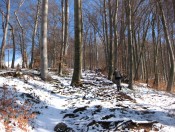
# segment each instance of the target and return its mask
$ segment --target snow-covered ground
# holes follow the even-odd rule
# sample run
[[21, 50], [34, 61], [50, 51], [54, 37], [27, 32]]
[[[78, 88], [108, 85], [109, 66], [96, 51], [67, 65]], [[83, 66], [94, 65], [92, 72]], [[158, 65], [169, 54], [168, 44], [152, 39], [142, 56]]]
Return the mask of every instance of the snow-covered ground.
[[[37, 75], [37, 71], [24, 71], [22, 72], [27, 75], [20, 77], [14, 77], [3, 74], [7, 72], [1, 71], [0, 74], [0, 90], [5, 86], [12, 91], [16, 91], [16, 95], [15, 97], [17, 104], [25, 105], [26, 100], [31, 104], [30, 112], [36, 114], [36, 117], [29, 122], [28, 131], [35, 132], [51, 132], [55, 130], [59, 131], [63, 130], [79, 132], [116, 131], [152, 131], [171, 132], [175, 132], [175, 95], [168, 93], [147, 88], [145, 84], [134, 85], [134, 90], [130, 90], [127, 88], [127, 84], [122, 84], [122, 91], [118, 92], [115, 84], [108, 80], [102, 75], [98, 75], [94, 72], [88, 71], [83, 72], [83, 87], [74, 88], [70, 86], [71, 78], [71, 74], [63, 77], [58, 76], [54, 73], [50, 73], [53, 79], [49, 82], [43, 82]], [[0, 131], [5, 131], [4, 125], [4, 121], [1, 117], [3, 117], [2, 112], [0, 115]], [[18, 125], [12, 121], [8, 124], [12, 126], [12, 131], [19, 131]], [[1, 91], [0, 97], [4, 96]]]

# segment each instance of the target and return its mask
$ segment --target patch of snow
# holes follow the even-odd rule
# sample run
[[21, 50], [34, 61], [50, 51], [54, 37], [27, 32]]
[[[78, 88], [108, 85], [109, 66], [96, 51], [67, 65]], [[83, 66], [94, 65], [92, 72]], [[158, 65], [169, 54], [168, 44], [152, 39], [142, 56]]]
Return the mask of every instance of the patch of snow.
[[5, 132], [5, 128], [4, 124], [1, 123], [1, 120], [0, 123], [0, 132]]

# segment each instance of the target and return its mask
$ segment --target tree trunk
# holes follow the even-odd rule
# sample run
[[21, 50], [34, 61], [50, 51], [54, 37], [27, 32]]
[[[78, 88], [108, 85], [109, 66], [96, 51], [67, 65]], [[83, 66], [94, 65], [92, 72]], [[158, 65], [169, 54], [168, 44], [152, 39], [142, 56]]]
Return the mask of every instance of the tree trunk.
[[79, 86], [81, 85], [81, 81], [80, 78], [81, 80], [82, 64], [82, 1], [80, 0], [74, 0], [74, 18], [75, 34], [74, 53], [74, 70], [72, 79], [71, 84], [71, 86]]
[[[64, 20], [65, 25], [64, 30], [65, 30], [64, 33], [64, 47], [63, 54], [65, 58], [67, 56], [68, 42], [68, 34], [69, 20], [69, 0], [65, 0], [65, 6], [64, 4], [65, 9], [64, 14], [65, 19]], [[64, 59], [64, 63], [66, 63], [66, 59]]]
[[108, 69], [109, 67], [108, 72], [108, 79], [111, 80], [112, 80], [112, 75], [114, 67], [113, 63], [114, 61], [114, 57], [113, 50], [114, 52], [113, 46], [114, 48], [113, 43], [113, 37], [112, 22], [112, 11], [111, 0], [108, 1], [109, 11], [109, 34], [110, 32], [109, 39], [109, 56], [108, 61], [109, 59], [108, 65]]
[[129, 65], [129, 86], [127, 86], [131, 89], [133, 89], [133, 69], [132, 71], [133, 63], [133, 54], [132, 49], [133, 51], [132, 44], [132, 29], [131, 24], [132, 26], [131, 21], [131, 0], [127, 0], [126, 3], [127, 1], [127, 6], [128, 8], [127, 13], [128, 27], [128, 55], [129, 63], [128, 61]]
[[98, 69], [99, 68], [98, 65], [99, 61], [98, 56], [98, 47], [96, 37], [96, 32], [97, 34], [95, 27], [94, 29], [94, 44], [95, 48], [94, 46], [95, 52], [95, 68]]
[[15, 39], [14, 30], [13, 26], [9, 23], [9, 24], [11, 28], [12, 35], [13, 47], [13, 52], [12, 59], [11, 68], [14, 68], [16, 66], [14, 65], [15, 61], [16, 50], [16, 46]]
[[167, 24], [163, 9], [162, 8], [162, 4], [160, 0], [157, 0], [160, 10], [162, 22], [164, 32], [167, 45], [168, 45], [169, 54], [170, 58], [170, 67], [169, 78], [167, 86], [167, 91], [170, 92], [172, 91], [174, 78], [175, 70], [175, 62], [174, 55], [171, 42], [170, 40], [170, 36], [169, 36]]
[[158, 48], [156, 40], [155, 31], [155, 18], [156, 20], [155, 15], [153, 15], [152, 22], [152, 36], [154, 48], [154, 74], [155, 78], [154, 76], [154, 82], [153, 83], [154, 87], [156, 87], [157, 89], [158, 85], [158, 59], [157, 61], [158, 55]]
[[175, 22], [175, 1], [173, 0], [172, 0], [174, 13], [174, 24]]
[[41, 43], [40, 47], [41, 51], [41, 77], [43, 80], [47, 80], [48, 74], [48, 65], [47, 50], [47, 24], [48, 8], [48, 0], [43, 0], [42, 3], [42, 13], [41, 28]]
[[37, 9], [36, 15], [35, 18], [35, 23], [32, 36], [32, 44], [31, 57], [31, 61], [29, 67], [30, 68], [32, 69], [33, 68], [34, 58], [34, 54], [35, 40], [36, 33], [37, 31], [38, 21], [40, 6], [40, 0], [38, 0]]
[[20, 21], [17, 15], [17, 12], [22, 5], [23, 5], [24, 1], [24, 0], [20, 3], [20, 4], [18, 8], [14, 13], [19, 26], [21, 29], [21, 34], [22, 32], [21, 39], [21, 47], [22, 61], [22, 68], [26, 68], [27, 66], [27, 55], [25, 43], [24, 36], [25, 36], [24, 33], [24, 29], [20, 22]]
[[[103, 0], [103, 8], [104, 8], [104, 33], [105, 33], [105, 43], [104, 44], [105, 44], [105, 49], [107, 49], [105, 50], [105, 55], [106, 55], [106, 64], [108, 66], [110, 64], [108, 63], [108, 59], [109, 59], [109, 39], [108, 39], [108, 24], [107, 24], [107, 11], [106, 11], [106, 0]], [[105, 43], [106, 43], [106, 44]]]
[[65, 10], [64, 5], [65, 5], [65, 1], [63, 0], [61, 0], [62, 12], [62, 40], [60, 52], [59, 65], [58, 74], [61, 75], [62, 75], [62, 71], [63, 61], [63, 53], [64, 55], [63, 51], [64, 52], [65, 38], [65, 12], [64, 14]]
[[114, 68], [117, 68], [118, 54], [117, 50], [118, 50], [117, 46], [118, 48], [118, 35], [117, 28], [118, 14], [118, 0], [116, 0], [115, 4], [116, 10], [115, 8], [114, 20], [113, 24], [114, 28]]
[[3, 68], [5, 64], [4, 63], [4, 55], [6, 43], [8, 29], [8, 25], [10, 16], [10, 0], [8, 0], [7, 3], [7, 7], [6, 18], [5, 16], [6, 20], [5, 25], [3, 32], [4, 30], [2, 41], [1, 47], [0, 58], [0, 68]]

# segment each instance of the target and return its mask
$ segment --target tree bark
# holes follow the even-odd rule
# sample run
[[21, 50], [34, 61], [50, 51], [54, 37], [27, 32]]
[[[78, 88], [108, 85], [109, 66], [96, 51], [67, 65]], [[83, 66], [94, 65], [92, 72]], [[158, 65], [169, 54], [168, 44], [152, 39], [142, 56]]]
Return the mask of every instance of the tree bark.
[[6, 11], [7, 10], [6, 15], [5, 19], [6, 17], [5, 27], [4, 25], [4, 29], [3, 32], [4, 30], [2, 41], [1, 47], [0, 58], [0, 68], [3, 68], [5, 66], [4, 61], [4, 55], [6, 43], [7, 40], [8, 26], [10, 15], [10, 0], [8, 0], [7, 3], [7, 7]]
[[152, 36], [154, 48], [154, 74], [155, 78], [154, 76], [154, 82], [153, 83], [154, 87], [156, 87], [157, 89], [158, 85], [158, 59], [157, 61], [158, 55], [158, 46], [156, 45], [158, 45], [156, 41], [155, 30], [155, 20], [156, 18], [155, 17], [157, 16], [153, 15], [152, 22]]
[[13, 52], [12, 59], [11, 68], [14, 68], [15, 67], [14, 63], [15, 65], [15, 60], [16, 52], [16, 48], [15, 37], [14, 30], [13, 26], [9, 23], [9, 25], [11, 28], [12, 35], [13, 47]]
[[114, 28], [114, 68], [118, 67], [117, 66], [118, 58], [118, 51], [117, 53], [118, 47], [117, 49], [118, 45], [118, 34], [117, 29], [118, 15], [118, 0], [116, 0], [115, 3], [115, 7], [116, 7], [114, 16], [114, 20], [113, 24]]
[[[69, 20], [69, 0], [65, 0], [65, 6], [64, 4], [65, 9], [64, 14], [65, 19], [64, 20], [65, 24], [64, 31], [65, 29], [64, 34], [64, 47], [63, 54], [65, 58], [67, 56], [68, 42], [68, 34]], [[65, 61], [67, 60], [64, 60], [65, 64], [66, 62]]]
[[41, 77], [43, 80], [47, 80], [48, 74], [48, 65], [47, 50], [47, 24], [48, 8], [48, 0], [43, 0], [42, 3], [42, 13], [41, 28], [41, 43], [40, 47], [41, 51]]
[[175, 1], [173, 0], [172, 0], [174, 13], [174, 24], [175, 22]]
[[31, 57], [31, 61], [29, 67], [30, 68], [32, 69], [33, 68], [34, 58], [34, 52], [35, 42], [35, 38], [37, 30], [38, 25], [38, 21], [40, 6], [40, 0], [38, 0], [37, 9], [36, 15], [35, 18], [34, 27], [32, 37], [32, 44]]
[[18, 8], [14, 13], [19, 26], [21, 29], [21, 34], [22, 32], [21, 39], [21, 47], [22, 61], [22, 68], [26, 68], [27, 66], [27, 55], [25, 43], [24, 36], [25, 36], [24, 33], [24, 29], [20, 22], [19, 17], [18, 19], [17, 13], [19, 9], [23, 4], [25, 0], [22, 0], [20, 3], [19, 7]]
[[71, 84], [71, 86], [80, 86], [81, 84], [81, 80], [82, 64], [82, 1], [80, 0], [74, 0], [74, 21], [75, 33], [74, 37], [75, 35], [74, 52], [74, 70], [72, 79]]
[[162, 4], [160, 0], [157, 0], [160, 10], [160, 13], [162, 21], [163, 28], [165, 36], [166, 42], [168, 46], [169, 53], [170, 59], [170, 67], [169, 78], [167, 86], [167, 91], [170, 92], [172, 91], [174, 78], [175, 70], [175, 62], [173, 50], [172, 45], [171, 43], [169, 34], [166, 20], [162, 6]]
[[133, 69], [132, 71], [133, 65], [133, 53], [132, 49], [133, 51], [132, 40], [132, 31], [131, 16], [131, 0], [126, 0], [128, 1], [125, 1], [127, 5], [127, 14], [128, 28], [128, 60], [129, 68], [128, 66], [129, 70], [129, 83], [128, 87], [131, 89], [133, 89]]
[[65, 4], [65, 0], [61, 0], [62, 12], [62, 40], [60, 52], [59, 64], [58, 73], [60, 75], [62, 75], [62, 71], [63, 61], [64, 47], [65, 43], [65, 12], [64, 14], [65, 10], [65, 6], [64, 8]]
[[114, 68], [114, 64], [113, 66], [114, 60], [114, 54], [113, 50], [114, 52], [113, 46], [114, 48], [113, 43], [113, 37], [112, 22], [112, 11], [111, 0], [108, 1], [109, 13], [109, 34], [110, 32], [109, 39], [109, 53], [108, 57], [109, 55], [108, 61], [109, 59], [108, 65], [108, 69], [109, 67], [108, 72], [108, 79], [111, 80], [112, 80], [112, 75]]
[[106, 4], [106, 0], [103, 0], [104, 16], [104, 26], [105, 40], [105, 44], [104, 42], [105, 46], [106, 51], [105, 49], [105, 51], [106, 55], [105, 53], [106, 57], [106, 64], [108, 67], [109, 63], [108, 61], [109, 57], [109, 43], [108, 32], [108, 28], [107, 17]]

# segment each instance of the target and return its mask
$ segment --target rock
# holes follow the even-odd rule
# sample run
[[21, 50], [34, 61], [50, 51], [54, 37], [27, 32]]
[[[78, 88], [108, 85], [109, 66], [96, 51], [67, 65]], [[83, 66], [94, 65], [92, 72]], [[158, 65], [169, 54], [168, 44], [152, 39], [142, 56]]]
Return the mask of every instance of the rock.
[[105, 115], [107, 116], [102, 117], [102, 120], [106, 120], [111, 118], [114, 117], [115, 119], [115, 115], [111, 114], [109, 115]]
[[37, 104], [39, 104], [41, 102], [39, 98], [40, 97], [34, 96], [31, 94], [26, 93], [22, 93], [20, 96], [23, 98], [28, 98], [26, 100], [30, 102], [32, 101], [33, 102]]
[[74, 110], [73, 113], [76, 113], [81, 111], [85, 111], [86, 110], [88, 106], [83, 106], [85, 107], [81, 107]]
[[72, 114], [65, 114], [63, 118], [69, 117], [67, 118], [73, 118], [78, 117], [78, 115]]
[[60, 122], [62, 123], [59, 123], [55, 126], [54, 131], [57, 132], [76, 132], [71, 128], [66, 125], [67, 124]]
[[39, 111], [33, 111], [32, 114], [41, 114], [41, 112]]

